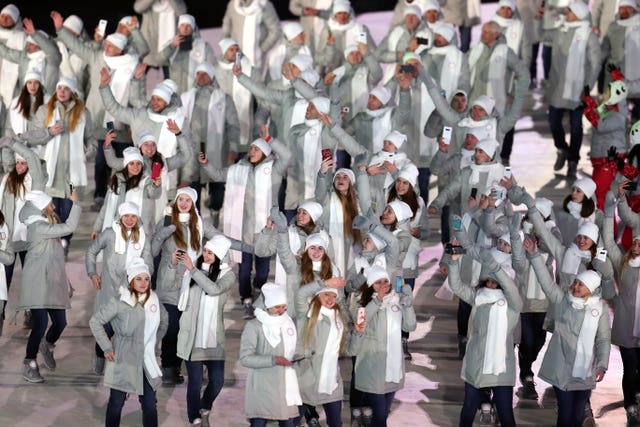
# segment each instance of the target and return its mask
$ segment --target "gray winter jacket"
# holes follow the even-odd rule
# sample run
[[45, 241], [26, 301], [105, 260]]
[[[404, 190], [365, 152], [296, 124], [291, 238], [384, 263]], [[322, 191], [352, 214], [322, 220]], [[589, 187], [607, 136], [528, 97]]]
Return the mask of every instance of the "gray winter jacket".
[[[140, 31], [148, 43], [150, 51], [148, 55], [144, 57], [144, 63], [155, 67], [163, 65], [158, 57], [159, 47], [158, 49], [159, 27], [159, 13], [153, 10], [154, 4], [161, 2], [158, 0], [135, 0], [133, 6], [134, 11], [138, 14], [142, 15], [142, 19]], [[177, 20], [180, 15], [187, 13], [187, 7], [184, 0], [168, 0], [168, 4], [175, 14], [175, 24], [177, 24]]]

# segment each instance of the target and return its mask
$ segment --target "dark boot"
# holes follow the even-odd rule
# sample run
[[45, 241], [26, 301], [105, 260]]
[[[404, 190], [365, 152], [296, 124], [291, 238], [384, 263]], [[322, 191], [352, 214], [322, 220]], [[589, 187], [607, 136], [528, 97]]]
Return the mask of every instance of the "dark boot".
[[567, 159], [567, 152], [564, 150], [557, 150], [557, 157], [553, 167], [555, 171], [558, 171], [562, 169]]
[[466, 336], [458, 335], [458, 342], [459, 360], [463, 360], [464, 357], [466, 352], [467, 338]]
[[172, 368], [174, 369], [174, 373], [175, 383], [178, 384], [183, 384], [184, 382], [184, 378], [181, 373], [181, 369], [179, 365], [178, 367]]
[[174, 369], [174, 368], [169, 367], [169, 368], [162, 367], [164, 368], [161, 368], [162, 372], [162, 386], [164, 387], [168, 387], [175, 386], [176, 384]]
[[412, 356], [408, 348], [408, 339], [406, 338], [402, 338], [402, 347], [404, 355], [404, 359], [407, 360], [412, 360]]
[[575, 180], [577, 177], [577, 168], [578, 162], [574, 161], [569, 161], [568, 164], [567, 175], [567, 179], [570, 179]]

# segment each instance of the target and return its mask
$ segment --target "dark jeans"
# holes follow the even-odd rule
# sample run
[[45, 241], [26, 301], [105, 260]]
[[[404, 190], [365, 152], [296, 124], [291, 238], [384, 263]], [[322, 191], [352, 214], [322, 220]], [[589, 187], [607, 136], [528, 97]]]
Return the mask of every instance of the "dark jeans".
[[471, 427], [477, 411], [485, 400], [489, 389], [493, 394], [493, 402], [496, 406], [498, 418], [502, 427], [511, 427], [516, 425], [512, 407], [513, 399], [513, 386], [499, 386], [483, 389], [476, 388], [465, 382], [465, 393], [463, 406], [460, 414], [459, 427]]
[[391, 392], [383, 394], [365, 393], [363, 395], [367, 406], [372, 408], [372, 418], [371, 427], [387, 427], [387, 418], [389, 414], [394, 397], [395, 392]]
[[[267, 423], [270, 420], [265, 419], [255, 418], [251, 418], [250, 421], [250, 427], [266, 427]], [[278, 423], [279, 427], [294, 427], [295, 425], [293, 419], [289, 419], [287, 420], [278, 420]]]
[[635, 389], [635, 384], [639, 366], [640, 358], [640, 348], [633, 348], [619, 347], [623, 366], [622, 387], [624, 399], [624, 407], [626, 408], [636, 404]]
[[419, 175], [418, 176], [418, 184], [420, 195], [423, 199], [426, 207], [429, 203], [429, 190], [430, 172], [430, 168], [425, 167], [423, 168], [418, 168]]
[[[36, 359], [40, 344], [43, 336], [48, 343], [54, 344], [59, 338], [66, 326], [66, 311], [63, 309], [31, 309], [33, 325], [31, 332], [28, 339], [25, 359]], [[50, 317], [52, 323], [47, 332], [48, 317]]]
[[450, 206], [447, 205], [442, 208], [441, 215], [441, 241], [443, 245], [450, 242], [450, 223], [449, 219], [450, 215]]
[[364, 398], [364, 393], [360, 391], [355, 388], [355, 372], [356, 356], [352, 356], [352, 365], [350, 386], [349, 393], [349, 400], [350, 408], [360, 408], [365, 405]]
[[[579, 155], [583, 137], [582, 116], [582, 111], [557, 108], [549, 105], [548, 119], [550, 128], [556, 149], [566, 151], [568, 161], [579, 162]], [[569, 113], [570, 131], [570, 145], [567, 144], [565, 138], [565, 131], [562, 120], [565, 113]]]
[[472, 306], [461, 299], [459, 299], [458, 309], [457, 314], [457, 323], [458, 335], [466, 337], [468, 334], [468, 327], [470, 315], [472, 310]]
[[352, 159], [350, 155], [349, 155], [347, 151], [341, 149], [337, 149], [336, 151], [335, 168], [336, 170], [340, 168], [345, 168], [350, 169], [351, 167], [351, 163]]
[[[322, 405], [325, 412], [326, 422], [329, 427], [340, 427], [342, 424], [341, 416], [342, 404], [342, 400], [326, 403]], [[307, 404], [303, 404], [301, 411], [305, 417], [308, 423], [312, 418], [317, 418], [318, 416], [315, 407]]]
[[161, 364], [162, 368], [169, 368], [178, 367], [181, 365], [182, 359], [178, 358], [176, 354], [177, 352], [177, 339], [181, 314], [176, 305], [164, 303], [164, 306], [168, 314], [168, 326], [166, 334], [162, 340], [161, 353]]
[[[145, 376], [144, 381], [143, 395], [139, 395], [139, 401], [141, 405], [142, 413], [142, 425], [145, 427], [158, 427], [158, 421], [156, 393], [151, 386]], [[110, 392], [105, 421], [105, 427], [116, 427], [120, 425], [122, 409], [127, 398], [127, 393], [122, 391], [111, 388]]]
[[265, 282], [267, 281], [269, 273], [269, 267], [270, 257], [259, 257], [247, 252], [242, 252], [242, 260], [239, 266], [239, 271], [238, 275], [240, 296], [242, 300], [249, 298], [253, 299], [253, 296], [251, 282], [251, 273], [255, 261], [255, 276], [253, 282], [253, 288], [260, 289]]
[[[185, 361], [188, 376], [187, 393], [187, 409], [189, 421], [192, 423], [196, 418], [200, 418], [200, 410], [211, 410], [214, 401], [223, 387], [224, 381], [224, 360], [208, 360], [206, 361]], [[203, 378], [203, 372], [205, 365], [207, 369], [207, 377], [208, 381], [205, 390], [201, 393]]]
[[546, 338], [546, 332], [543, 328], [543, 325], [546, 313], [521, 313], [521, 341], [518, 347], [518, 352], [520, 372], [520, 379], [523, 380], [527, 377], [533, 377], [532, 365], [544, 345]]
[[212, 210], [219, 211], [222, 207], [224, 199], [225, 183], [215, 182], [209, 182], [208, 184], [204, 184], [198, 181], [190, 182], [190, 187], [196, 190], [199, 197], [196, 203], [196, 206], [199, 211], [201, 210], [201, 203], [202, 197], [201, 192], [204, 187], [208, 185], [208, 195], [210, 200], [207, 208]]
[[460, 35], [460, 50], [465, 53], [469, 50], [470, 46], [472, 31], [472, 27], [459, 26], [458, 28]]
[[552, 50], [551, 46], [548, 46], [543, 44], [542, 55], [543, 64], [544, 78], [546, 80], [550, 79], [549, 78], [551, 66], [551, 62]]
[[[53, 197], [52, 201], [55, 207], [55, 213], [59, 216], [62, 223], [66, 222], [69, 216], [73, 203], [70, 199]], [[68, 235], [61, 237], [69, 242], [72, 238], [73, 234]]]
[[537, 80], [537, 62], [539, 51], [540, 43], [533, 43], [531, 47], [531, 53], [532, 51], [531, 60], [529, 66], [530, 75], [531, 81], [535, 84]]
[[[10, 265], [5, 265], [5, 276], [7, 287], [7, 292], [10, 288], [14, 270], [15, 263], [17, 258], [15, 258], [13, 263], [9, 264]], [[21, 261], [21, 266], [24, 267], [24, 262], [26, 255], [27, 251], [19, 251], [18, 255]], [[5, 318], [5, 309], [8, 301], [2, 301], [2, 312], [0, 315], [1, 320]]]
[[511, 128], [505, 135], [503, 141], [500, 155], [501, 159], [509, 160], [512, 151], [514, 140], [515, 128]]
[[[110, 323], [107, 323], [103, 325], [103, 327], [106, 333], [109, 338], [112, 338], [114, 334], [114, 331]], [[104, 359], [104, 353], [100, 346], [96, 342], [95, 347], [95, 351], [96, 357]]]
[[585, 413], [585, 408], [591, 394], [591, 390], [586, 390], [564, 391], [554, 386], [558, 405], [557, 426], [568, 427], [581, 427], [582, 425]]

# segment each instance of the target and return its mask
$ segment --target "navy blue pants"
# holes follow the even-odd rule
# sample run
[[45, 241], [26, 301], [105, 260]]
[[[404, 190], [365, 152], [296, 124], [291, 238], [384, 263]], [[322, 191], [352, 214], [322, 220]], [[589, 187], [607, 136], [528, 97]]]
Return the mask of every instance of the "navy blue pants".
[[251, 274], [255, 262], [255, 275], [253, 281], [253, 288], [257, 289], [261, 289], [262, 285], [268, 280], [270, 257], [259, 257], [247, 252], [242, 252], [242, 260], [239, 266], [238, 278], [239, 284], [239, 292], [242, 300], [249, 298], [253, 299], [251, 280]]
[[[54, 344], [59, 338], [66, 326], [66, 310], [62, 309], [31, 309], [33, 325], [31, 332], [28, 339], [25, 359], [36, 359], [40, 344], [43, 336], [48, 343]], [[47, 332], [48, 318], [51, 318], [51, 326]]]
[[[255, 418], [251, 418], [250, 421], [250, 427], [266, 427], [267, 423], [270, 420], [265, 419]], [[278, 420], [278, 423], [279, 427], [294, 427], [295, 425], [293, 419], [289, 419], [287, 420]]]
[[585, 414], [585, 408], [591, 394], [591, 390], [586, 390], [564, 391], [554, 386], [558, 405], [557, 426], [570, 427], [581, 427], [582, 425]]
[[[69, 216], [73, 203], [70, 199], [53, 197], [52, 201], [55, 207], [55, 212], [59, 217], [62, 223], [66, 222]], [[71, 238], [72, 238], [73, 234], [69, 234], [61, 238], [70, 242]]]
[[[582, 115], [582, 111], [557, 108], [549, 105], [548, 118], [550, 128], [556, 149], [568, 152], [567, 160], [578, 162], [580, 157], [579, 154], [583, 138]], [[565, 131], [562, 120], [565, 113], [569, 113], [570, 133], [570, 142], [568, 145], [565, 139]]]
[[502, 427], [515, 427], [516, 424], [513, 412], [513, 386], [498, 386], [485, 389], [476, 388], [465, 382], [465, 393], [463, 406], [460, 414], [459, 427], [471, 427], [478, 409], [486, 401], [486, 397], [489, 390], [493, 393], [493, 402], [496, 406], [498, 417]]
[[[144, 376], [144, 384], [143, 395], [138, 395], [142, 411], [142, 423], [143, 427], [158, 427], [157, 402], [156, 393]], [[118, 427], [120, 424], [122, 409], [127, 398], [127, 393], [122, 391], [111, 388], [110, 392], [105, 421], [105, 427]]]
[[547, 313], [521, 313], [521, 341], [518, 347], [518, 351], [520, 372], [520, 379], [523, 380], [527, 377], [533, 377], [532, 365], [544, 345], [546, 338], [546, 332], [543, 328], [544, 319]]
[[623, 366], [622, 386], [624, 398], [624, 407], [626, 408], [636, 404], [635, 389], [635, 383], [638, 372], [638, 368], [640, 367], [640, 348], [633, 348], [619, 347]]
[[177, 340], [179, 329], [179, 324], [181, 313], [175, 305], [164, 303], [164, 306], [168, 314], [168, 326], [167, 331], [162, 340], [161, 353], [161, 364], [163, 368], [168, 368], [179, 367], [183, 360], [177, 357]]
[[[185, 361], [188, 376], [187, 393], [187, 411], [190, 424], [197, 418], [200, 418], [200, 410], [211, 410], [214, 401], [223, 387], [224, 381], [224, 360], [190, 361]], [[203, 372], [205, 365], [207, 368], [208, 381], [205, 390], [201, 393], [203, 378]]]
[[372, 409], [372, 418], [371, 427], [387, 427], [387, 418], [390, 412], [391, 406], [394, 398], [395, 392], [391, 392], [382, 394], [364, 393], [363, 394], [366, 405]]
[[[342, 404], [342, 400], [326, 403], [322, 405], [325, 412], [326, 420], [328, 427], [340, 427], [342, 424], [341, 416]], [[314, 406], [305, 404], [301, 407], [301, 415], [305, 417], [308, 423], [312, 418], [317, 418], [318, 416]]]

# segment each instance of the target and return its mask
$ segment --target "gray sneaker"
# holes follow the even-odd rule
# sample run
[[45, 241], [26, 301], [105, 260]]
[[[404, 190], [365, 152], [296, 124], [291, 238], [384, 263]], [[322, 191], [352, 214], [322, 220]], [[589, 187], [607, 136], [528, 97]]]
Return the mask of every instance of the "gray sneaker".
[[249, 320], [255, 318], [254, 311], [253, 302], [250, 298], [246, 298], [243, 302], [245, 313], [243, 317], [245, 320]]
[[94, 369], [94, 373], [98, 375], [102, 375], [104, 374], [105, 362], [105, 358], [96, 357], [95, 362]]
[[201, 426], [204, 427], [208, 427], [210, 426], [209, 419], [210, 410], [201, 409], [200, 410], [201, 422]]
[[43, 340], [40, 345], [39, 350], [43, 357], [44, 364], [48, 369], [52, 371], [56, 369], [56, 362], [54, 358], [53, 351], [55, 345], [47, 342]]
[[23, 369], [23, 378], [27, 381], [33, 383], [40, 383], [45, 382], [43, 378], [40, 374], [38, 365], [35, 359], [25, 359]]

